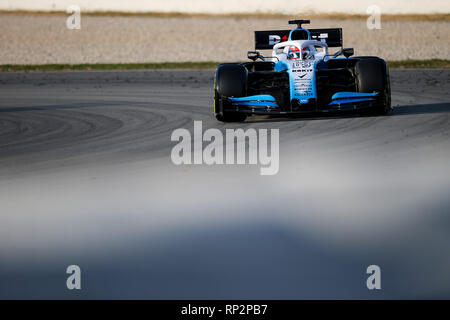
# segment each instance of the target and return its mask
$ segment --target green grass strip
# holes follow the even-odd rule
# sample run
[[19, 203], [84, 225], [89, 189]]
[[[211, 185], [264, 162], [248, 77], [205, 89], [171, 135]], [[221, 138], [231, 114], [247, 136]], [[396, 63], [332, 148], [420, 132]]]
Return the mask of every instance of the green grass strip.
[[[0, 65], [0, 72], [26, 71], [66, 71], [89, 70], [131, 70], [144, 69], [148, 70], [169, 69], [215, 69], [220, 62], [165, 62], [163, 63], [136, 63], [114, 64], [55, 64], [33, 65]], [[431, 68], [429, 69], [437, 68], [450, 69], [450, 60], [436, 59], [432, 59], [428, 60], [414, 60], [388, 61], [389, 68]]]

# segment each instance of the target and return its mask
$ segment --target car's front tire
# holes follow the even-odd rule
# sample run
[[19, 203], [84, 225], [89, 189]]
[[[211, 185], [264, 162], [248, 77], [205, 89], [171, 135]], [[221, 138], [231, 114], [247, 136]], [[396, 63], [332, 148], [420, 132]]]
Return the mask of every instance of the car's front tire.
[[373, 114], [382, 115], [388, 114], [391, 110], [391, 95], [389, 71], [387, 64], [384, 60], [376, 57], [360, 57], [360, 60], [356, 63], [355, 68], [356, 83], [358, 92], [367, 93], [379, 92], [382, 97], [378, 99], [379, 103], [377, 105], [372, 111]]
[[235, 112], [227, 110], [227, 102], [223, 97], [240, 97], [245, 96], [247, 83], [247, 69], [243, 66], [239, 64], [223, 64], [218, 67], [216, 74], [214, 88], [214, 113], [217, 120], [223, 122], [244, 122], [247, 116], [245, 113]]

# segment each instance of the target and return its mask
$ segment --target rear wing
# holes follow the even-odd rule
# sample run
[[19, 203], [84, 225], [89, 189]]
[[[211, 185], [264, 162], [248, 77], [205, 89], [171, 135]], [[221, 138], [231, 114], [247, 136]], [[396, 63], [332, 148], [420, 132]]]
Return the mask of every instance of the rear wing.
[[[268, 49], [272, 49], [275, 44], [289, 40], [289, 34], [293, 31], [291, 40], [308, 40], [308, 35], [305, 29], [297, 29], [293, 30], [284, 30], [261, 31], [255, 31], [255, 49], [258, 50]], [[329, 47], [342, 47], [343, 43], [342, 36], [342, 28], [326, 28], [324, 29], [308, 29], [310, 36], [310, 40], [316, 40], [325, 42]]]

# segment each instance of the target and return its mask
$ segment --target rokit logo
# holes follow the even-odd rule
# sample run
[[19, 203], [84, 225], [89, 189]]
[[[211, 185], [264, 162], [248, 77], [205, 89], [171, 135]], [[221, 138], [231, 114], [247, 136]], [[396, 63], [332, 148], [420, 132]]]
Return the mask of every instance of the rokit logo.
[[311, 72], [314, 70], [310, 69], [299, 69], [295, 70], [292, 70], [292, 72]]

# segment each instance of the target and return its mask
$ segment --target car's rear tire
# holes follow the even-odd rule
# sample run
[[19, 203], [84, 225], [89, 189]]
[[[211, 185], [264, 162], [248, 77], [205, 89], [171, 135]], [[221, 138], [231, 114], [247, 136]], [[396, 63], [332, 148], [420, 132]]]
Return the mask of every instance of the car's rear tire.
[[239, 64], [224, 64], [219, 66], [216, 72], [214, 91], [214, 112], [216, 119], [222, 122], [244, 122], [247, 116], [245, 113], [235, 112], [227, 110], [227, 103], [223, 97], [241, 97], [246, 95], [247, 79], [247, 69], [243, 66]]
[[356, 63], [355, 67], [356, 83], [358, 92], [367, 93], [379, 92], [382, 96], [377, 105], [371, 112], [373, 114], [385, 115], [391, 111], [391, 96], [389, 72], [388, 66], [384, 60], [376, 57], [360, 57], [360, 60]]

